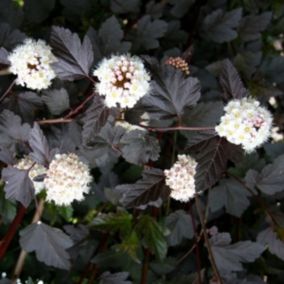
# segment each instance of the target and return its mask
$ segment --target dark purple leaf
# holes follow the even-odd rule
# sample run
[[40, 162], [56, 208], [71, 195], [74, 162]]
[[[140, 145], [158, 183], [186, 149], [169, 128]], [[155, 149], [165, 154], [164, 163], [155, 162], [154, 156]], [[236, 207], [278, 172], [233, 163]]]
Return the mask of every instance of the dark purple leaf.
[[159, 73], [153, 74], [154, 80], [152, 83], [152, 90], [150, 94], [142, 98], [141, 104], [145, 107], [145, 110], [149, 113], [150, 117], [154, 119], [169, 118], [183, 115], [185, 110], [187, 107], [196, 105], [196, 104], [200, 97], [200, 85], [198, 79], [190, 77], [185, 78], [182, 72], [169, 67], [164, 67]]
[[217, 9], [205, 17], [203, 21], [201, 26], [202, 36], [206, 39], [208, 39], [218, 43], [228, 42], [236, 38], [238, 34], [235, 30], [238, 26], [242, 16], [242, 8], [238, 8], [233, 10], [226, 12], [221, 9]]
[[196, 190], [201, 191], [205, 190], [213, 186], [217, 181], [221, 179], [226, 170], [227, 166], [227, 161], [236, 159], [235, 155], [239, 155], [239, 153], [235, 151], [236, 147], [225, 140], [219, 137], [214, 137], [190, 148], [190, 151], [195, 158], [198, 164], [197, 167], [197, 172], [195, 177], [196, 183]]
[[252, 188], [256, 187], [264, 193], [268, 195], [273, 195], [277, 193], [282, 192], [284, 189], [284, 155], [282, 155], [275, 159], [273, 163], [268, 165], [259, 173], [257, 171], [253, 170], [249, 170], [247, 173], [246, 178], [246, 182], [248, 186]]
[[3, 147], [1, 148], [0, 149], [0, 161], [3, 162], [8, 165], [12, 165], [15, 164], [16, 161], [14, 156], [10, 149], [7, 147]]
[[148, 170], [144, 170], [142, 177], [143, 178], [139, 180], [134, 184], [125, 184], [117, 186], [115, 190], [118, 190], [122, 196], [120, 201], [125, 207], [129, 208], [134, 207], [144, 209], [148, 206], [152, 206], [159, 207], [161, 206], [161, 201], [165, 199], [169, 196], [170, 190], [164, 183], [164, 174], [162, 170], [154, 168]]
[[129, 272], [121, 272], [115, 273], [105, 272], [100, 276], [100, 280], [99, 284], [129, 284], [133, 283], [131, 281], [127, 281], [127, 279], [129, 276]]
[[82, 43], [78, 35], [70, 32], [70, 30], [59, 27], [53, 27], [51, 35], [50, 43], [53, 49], [54, 54], [57, 56], [58, 60], [54, 65], [54, 68], [59, 78], [63, 80], [71, 80], [78, 79], [89, 76], [90, 69], [92, 66], [94, 57], [93, 52], [92, 44], [86, 35]]
[[240, 23], [239, 34], [243, 42], [244, 41], [250, 41], [259, 39], [261, 35], [261, 32], [263, 32], [271, 22], [272, 14], [272, 12], [268, 11], [258, 15], [249, 15], [243, 18]]
[[29, 137], [30, 127], [29, 125], [25, 123], [23, 125], [20, 117], [16, 115], [12, 112], [8, 110], [4, 110], [0, 115], [0, 144], [7, 144], [5, 145], [18, 141], [27, 141]]
[[244, 86], [242, 82], [236, 69], [229, 59], [225, 59], [222, 64], [222, 68], [220, 78], [220, 83], [224, 92], [225, 98], [228, 100], [233, 98], [236, 99], [240, 99], [248, 96], [248, 92]]
[[159, 158], [160, 148], [159, 143], [157, 139], [150, 135], [146, 131], [140, 130], [133, 130], [125, 133], [120, 141], [120, 147], [123, 157], [129, 162], [135, 164], [142, 165], [149, 162], [150, 160], [155, 161]]
[[20, 170], [16, 168], [10, 166], [8, 167], [3, 169], [2, 172], [2, 178], [5, 182], [5, 188], [4, 186], [5, 194], [6, 198], [12, 201], [19, 201], [24, 207], [28, 207], [30, 203], [34, 197], [34, 189], [33, 182], [30, 180], [29, 175], [27, 170]]
[[163, 37], [167, 31], [168, 24], [165, 21], [157, 19], [152, 20], [150, 16], [151, 15], [144, 15], [137, 23], [137, 28], [133, 34], [132, 38], [133, 40], [133, 48], [134, 50], [138, 50], [142, 48], [148, 50], [154, 49], [159, 47], [159, 39]]
[[257, 242], [258, 242], [263, 245], [268, 246], [268, 250], [273, 254], [280, 258], [282, 260], [284, 260], [284, 245], [283, 240], [278, 237], [276, 231], [275, 233], [271, 227], [268, 228], [260, 232], [257, 237]]
[[18, 45], [22, 43], [26, 37], [24, 33], [23, 33], [18, 30], [13, 30], [8, 24], [4, 23], [0, 23], [0, 46], [5, 48], [8, 50], [10, 50], [14, 48]]
[[70, 261], [70, 257], [66, 250], [71, 247], [73, 243], [69, 236], [67, 235], [61, 230], [57, 228], [51, 227], [43, 223], [39, 222], [30, 225], [21, 231], [20, 232], [20, 242], [21, 246], [25, 251], [30, 252], [35, 251], [37, 259], [47, 265], [62, 269], [70, 269], [71, 264]]
[[209, 190], [208, 204], [211, 212], [215, 212], [223, 208], [225, 208], [228, 213], [232, 215], [240, 218], [245, 210], [249, 207], [250, 204], [249, 197], [251, 194], [238, 182], [234, 180], [230, 179], [226, 179], [221, 181], [219, 185]]
[[46, 138], [41, 130], [39, 125], [35, 122], [33, 127], [30, 133], [29, 144], [32, 150], [32, 153], [30, 153], [31, 158], [36, 162], [45, 166], [48, 166], [51, 157], [48, 143]]
[[98, 96], [95, 96], [92, 103], [88, 109], [86, 111], [82, 120], [83, 120], [83, 126], [82, 135], [84, 143], [87, 144], [91, 137], [93, 137], [100, 132], [101, 128], [105, 125], [108, 119], [109, 115], [114, 114], [112, 115], [116, 114], [114, 109], [110, 109], [106, 107], [102, 98]]
[[123, 31], [118, 21], [115, 16], [113, 16], [109, 18], [101, 25], [98, 35], [99, 34], [101, 45], [102, 54], [107, 55], [109, 55], [115, 52], [119, 52], [123, 53], [127, 52], [130, 48], [132, 43], [123, 41]]
[[59, 89], [56, 89], [45, 91], [43, 97], [42, 95], [42, 99], [47, 106], [51, 114], [55, 115], [59, 115], [65, 111], [70, 108], [69, 95], [67, 91], [63, 88]]
[[192, 239], [194, 235], [193, 221], [192, 220], [190, 215], [188, 214], [183, 210], [177, 210], [166, 217], [165, 222], [165, 223], [168, 229], [169, 227], [170, 233], [167, 238], [168, 242], [170, 246], [175, 246], [179, 244], [185, 239]]
[[0, 65], [9, 65], [10, 63], [8, 59], [9, 52], [8, 54], [8, 52], [5, 48], [1, 47], [0, 50]]
[[236, 271], [241, 271], [244, 269], [242, 263], [247, 263], [254, 262], [263, 252], [265, 248], [258, 243], [250, 241], [242, 241], [232, 244], [225, 242], [219, 241], [221, 240], [216, 241], [219, 235], [224, 235], [225, 233], [218, 234], [213, 236], [210, 240], [213, 254], [215, 259], [216, 264], [221, 274], [225, 274], [229, 272]]

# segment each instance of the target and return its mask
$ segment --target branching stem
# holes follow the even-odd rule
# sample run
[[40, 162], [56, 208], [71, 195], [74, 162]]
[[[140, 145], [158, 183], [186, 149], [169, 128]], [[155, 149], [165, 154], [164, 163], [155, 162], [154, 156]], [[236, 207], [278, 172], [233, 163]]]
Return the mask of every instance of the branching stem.
[[219, 284], [224, 284], [224, 283], [221, 277], [217, 266], [215, 260], [214, 256], [209, 239], [208, 238], [206, 225], [205, 221], [204, 212], [203, 212], [200, 204], [200, 200], [198, 194], [196, 194], [195, 197], [195, 202], [201, 225], [202, 227], [204, 239], [209, 256], [209, 259], [216, 278]]

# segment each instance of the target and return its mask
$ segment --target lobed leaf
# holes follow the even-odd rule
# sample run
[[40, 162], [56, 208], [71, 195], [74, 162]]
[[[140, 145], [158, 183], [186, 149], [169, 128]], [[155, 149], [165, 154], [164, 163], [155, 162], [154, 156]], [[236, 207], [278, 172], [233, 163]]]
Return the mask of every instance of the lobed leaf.
[[84, 77], [88, 77], [93, 61], [94, 57], [93, 52], [92, 45], [89, 38], [85, 35], [83, 42], [82, 42], [77, 34], [71, 32], [70, 30], [55, 26], [52, 29], [50, 43], [53, 49], [53, 52], [56, 56], [58, 60], [53, 66], [55, 71], [60, 79], [70, 81]]
[[240, 99], [248, 96], [248, 92], [244, 86], [243, 82], [242, 82], [236, 69], [229, 59], [225, 59], [222, 63], [222, 68], [220, 78], [220, 83], [224, 93], [226, 99], [228, 100], [233, 98], [234, 99]]
[[236, 38], [238, 34], [237, 35], [236, 29], [239, 25], [242, 15], [242, 8], [238, 8], [225, 13], [222, 9], [218, 9], [206, 16], [202, 23], [201, 29], [203, 38], [211, 40], [218, 43], [228, 42]]
[[185, 239], [192, 239], [194, 235], [194, 231], [191, 216], [187, 214], [184, 210], [177, 210], [166, 217], [165, 222], [165, 223], [167, 227], [170, 231], [170, 233], [167, 238], [168, 242], [170, 246], [175, 246], [179, 244]]
[[4, 186], [5, 196], [6, 198], [12, 201], [16, 201], [20, 202], [23, 206], [27, 208], [32, 200], [33, 200], [35, 192], [34, 188], [33, 183], [30, 179], [28, 170], [20, 170], [16, 168], [9, 166], [8, 167], [3, 169], [2, 172], [2, 178], [5, 182], [5, 188]]
[[219, 185], [209, 190], [208, 203], [209, 208], [212, 212], [216, 212], [222, 208], [225, 208], [227, 213], [237, 217], [241, 217], [244, 211], [248, 208], [250, 204], [249, 199], [250, 194], [241, 184], [236, 181], [232, 179], [226, 179], [221, 181]]
[[164, 175], [162, 170], [154, 168], [151, 169], [144, 170], [142, 177], [143, 178], [139, 180], [134, 184], [125, 184], [117, 186], [115, 190], [118, 190], [122, 196], [120, 200], [124, 207], [130, 208], [134, 207], [144, 209], [149, 206], [161, 207], [161, 201], [169, 196], [170, 189], [164, 184]]
[[41, 223], [35, 223], [28, 226], [24, 229], [20, 231], [20, 242], [21, 246], [25, 251], [30, 252], [35, 252], [38, 260], [45, 263], [46, 265], [53, 266], [57, 268], [69, 270], [71, 266], [70, 257], [66, 250], [71, 247], [73, 243], [69, 236], [68, 236], [61, 230], [50, 226], [40, 222]]

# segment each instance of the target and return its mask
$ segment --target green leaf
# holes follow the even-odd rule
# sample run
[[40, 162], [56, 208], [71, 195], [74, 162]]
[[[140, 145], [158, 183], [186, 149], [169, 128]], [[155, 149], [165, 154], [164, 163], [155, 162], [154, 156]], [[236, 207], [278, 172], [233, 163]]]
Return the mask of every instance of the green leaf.
[[209, 198], [208, 202], [211, 212], [215, 212], [225, 207], [227, 213], [240, 218], [244, 211], [248, 208], [250, 204], [249, 199], [250, 193], [238, 182], [232, 179], [226, 179], [221, 181], [219, 185], [209, 190]]
[[118, 211], [120, 212], [104, 214], [104, 213], [99, 214], [93, 221], [92, 223], [96, 229], [109, 232], [112, 233], [120, 232], [122, 236], [126, 236], [130, 233], [132, 226], [132, 215], [125, 211]]
[[4, 193], [2, 186], [0, 188], [0, 213], [1, 219], [5, 224], [9, 224], [14, 218], [17, 212], [16, 205], [5, 198]]
[[130, 256], [133, 260], [139, 263], [141, 263], [141, 262], [138, 257], [137, 252], [140, 247], [140, 241], [135, 231], [132, 231], [131, 233], [126, 236], [125, 237], [120, 244], [116, 245], [115, 244], [115, 249]]
[[138, 236], [140, 236], [142, 240], [144, 247], [148, 248], [151, 251], [161, 260], [165, 258], [167, 253], [167, 249], [166, 232], [164, 228], [155, 220], [151, 217], [146, 215], [143, 215], [139, 220], [137, 226], [136, 224], [136, 229]]
[[201, 34], [204, 39], [208, 39], [218, 43], [228, 42], [236, 38], [237, 34], [236, 29], [238, 26], [242, 16], [242, 8], [238, 8], [227, 12], [220, 9], [215, 10], [211, 14], [207, 15], [203, 21], [201, 29], [202, 33]]
[[170, 233], [167, 238], [168, 242], [170, 246], [175, 246], [181, 243], [183, 239], [192, 239], [194, 235], [194, 231], [191, 218], [184, 210], [177, 210], [166, 217], [165, 222], [166, 225], [170, 231]]

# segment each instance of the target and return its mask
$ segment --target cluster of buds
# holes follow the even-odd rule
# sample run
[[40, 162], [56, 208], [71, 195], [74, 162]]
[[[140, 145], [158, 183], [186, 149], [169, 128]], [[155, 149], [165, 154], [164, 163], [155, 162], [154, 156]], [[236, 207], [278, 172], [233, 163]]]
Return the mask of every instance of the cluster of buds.
[[188, 75], [190, 74], [189, 67], [188, 63], [182, 58], [180, 57], [169, 57], [165, 62], [165, 64], [173, 66], [175, 68], [180, 70], [186, 74], [184, 75]]

